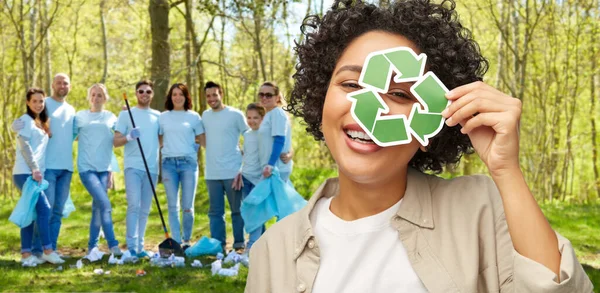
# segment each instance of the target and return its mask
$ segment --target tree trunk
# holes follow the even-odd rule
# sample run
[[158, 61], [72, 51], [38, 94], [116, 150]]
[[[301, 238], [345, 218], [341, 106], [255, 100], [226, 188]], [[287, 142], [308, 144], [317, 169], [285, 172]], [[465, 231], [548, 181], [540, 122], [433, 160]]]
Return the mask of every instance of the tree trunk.
[[[45, 58], [44, 67], [44, 89], [46, 93], [51, 93], [51, 87], [53, 76], [52, 78], [51, 63], [51, 57], [50, 38], [50, 34], [46, 32], [44, 39], [44, 54]], [[48, 28], [50, 24], [48, 18], [48, 10], [49, 12], [48, 5], [48, 1], [44, 1], [43, 7], [44, 21], [44, 25]]]
[[263, 10], [264, 9], [261, 5], [261, 3], [256, 3], [255, 1], [253, 10], [254, 26], [254, 42], [255, 42], [254, 46], [259, 60], [262, 78], [263, 81], [266, 81], [268, 76], [266, 72], [265, 61], [263, 56], [261, 39], [260, 35], [262, 28], [262, 19], [264, 15]]
[[105, 0], [101, 0], [99, 5], [100, 11], [100, 17], [102, 34], [103, 56], [103, 60], [104, 64], [103, 69], [103, 74], [101, 79], [100, 82], [101, 83], [105, 84], [107, 79], [108, 71], [108, 58], [107, 37], [106, 26], [104, 14], [104, 10]]
[[154, 83], [154, 97], [151, 106], [152, 108], [160, 111], [164, 111], [164, 104], [170, 81], [170, 54], [169, 35], [170, 31], [169, 24], [169, 2], [166, 0], [150, 0], [149, 7], [149, 11], [151, 22], [152, 45], [151, 78]]
[[[600, 100], [600, 91], [596, 90], [597, 85], [600, 85], [600, 73], [598, 73], [598, 52], [597, 45], [600, 41], [598, 37], [598, 25], [596, 21], [591, 23], [592, 29], [591, 27], [590, 41], [591, 47], [590, 51], [591, 55], [590, 62], [590, 103], [589, 113], [591, 128], [591, 138], [592, 158], [592, 162], [594, 174], [594, 186], [597, 198], [600, 198], [600, 172], [598, 164], [598, 155], [597, 134], [596, 117], [597, 113], [596, 108], [596, 99]], [[592, 18], [588, 9], [587, 16]]]
[[31, 7], [30, 16], [30, 33], [29, 38], [30, 46], [28, 56], [28, 70], [29, 78], [28, 76], [30, 86], [36, 86], [35, 69], [35, 63], [36, 39], [37, 17], [38, 11], [36, 3], [33, 3]]

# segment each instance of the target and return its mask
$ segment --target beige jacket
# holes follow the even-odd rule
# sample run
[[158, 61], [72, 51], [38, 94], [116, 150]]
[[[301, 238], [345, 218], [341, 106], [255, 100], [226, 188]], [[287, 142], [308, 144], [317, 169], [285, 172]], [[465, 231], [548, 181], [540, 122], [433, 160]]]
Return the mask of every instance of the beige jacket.
[[[557, 233], [561, 255], [560, 283], [555, 283], [556, 275], [544, 266], [521, 255], [515, 251], [510, 238], [500, 195], [493, 181], [487, 176], [467, 176], [449, 180], [423, 174], [414, 170], [409, 170], [406, 190], [402, 204], [390, 224], [398, 230], [399, 237], [406, 249], [412, 266], [428, 290], [432, 292], [568, 292], [586, 293], [592, 292], [592, 284], [579, 262], [569, 241]], [[275, 224], [254, 244], [250, 254], [250, 267], [245, 293], [264, 293], [311, 292], [319, 266], [320, 254], [318, 240], [314, 236], [309, 217], [317, 200], [323, 197], [331, 197], [338, 194], [338, 178], [327, 180], [314, 194], [306, 207]]]

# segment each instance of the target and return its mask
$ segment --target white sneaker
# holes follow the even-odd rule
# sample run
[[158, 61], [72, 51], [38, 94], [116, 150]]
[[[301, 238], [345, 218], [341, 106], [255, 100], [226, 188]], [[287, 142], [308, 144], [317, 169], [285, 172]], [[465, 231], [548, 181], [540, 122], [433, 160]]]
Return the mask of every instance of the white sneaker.
[[64, 260], [60, 258], [60, 256], [55, 252], [53, 252], [49, 254], [45, 254], [45, 252], [42, 256], [42, 259], [50, 263], [55, 264], [61, 264], [65, 262]]
[[23, 267], [34, 267], [40, 264], [39, 259], [34, 255], [30, 255], [30, 256], [26, 258], [22, 258], [21, 261]]

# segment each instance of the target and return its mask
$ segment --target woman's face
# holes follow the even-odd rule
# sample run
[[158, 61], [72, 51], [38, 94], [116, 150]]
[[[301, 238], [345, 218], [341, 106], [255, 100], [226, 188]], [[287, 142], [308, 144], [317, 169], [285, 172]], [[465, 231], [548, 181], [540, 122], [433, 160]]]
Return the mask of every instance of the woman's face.
[[29, 101], [25, 102], [33, 112], [37, 115], [39, 115], [44, 109], [44, 98], [42, 94], [36, 93], [31, 96]]
[[182, 90], [178, 88], [174, 88], [176, 89], [173, 89], [171, 97], [174, 107], [174, 109], [180, 110], [184, 109], [184, 106], [186, 98], [185, 97]]
[[[322, 130], [326, 143], [339, 167], [340, 175], [344, 175], [353, 181], [360, 183], [372, 183], [391, 176], [395, 176], [406, 169], [410, 160], [419, 148], [419, 142], [414, 139], [408, 144], [382, 148], [372, 141], [352, 117], [351, 112], [351, 102], [346, 98], [347, 94], [362, 88], [358, 83], [363, 64], [368, 54], [373, 52], [402, 46], [409, 47], [419, 55], [420, 51], [413, 42], [400, 35], [379, 31], [371, 31], [360, 36], [350, 43], [338, 60], [332, 76], [326, 96], [322, 117]], [[417, 101], [410, 92], [410, 87], [413, 83], [394, 83], [392, 74], [388, 93], [380, 95], [391, 110], [387, 115], [402, 114], [409, 116], [412, 105]]]
[[90, 103], [92, 106], [96, 106], [98, 108], [102, 107], [106, 102], [106, 98], [102, 89], [96, 86], [91, 89], [90, 94]]
[[279, 97], [275, 95], [275, 90], [273, 87], [264, 85], [260, 87], [259, 91], [258, 96], [260, 100], [260, 104], [264, 107], [265, 107], [267, 111], [269, 111], [276, 107], [279, 99]]

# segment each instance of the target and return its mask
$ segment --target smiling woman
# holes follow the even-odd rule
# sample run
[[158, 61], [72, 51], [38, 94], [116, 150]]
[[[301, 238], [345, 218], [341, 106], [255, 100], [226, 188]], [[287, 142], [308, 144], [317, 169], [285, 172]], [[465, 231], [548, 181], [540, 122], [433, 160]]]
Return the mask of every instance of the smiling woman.
[[[398, 1], [384, 8], [358, 1], [336, 1], [322, 19], [316, 16], [306, 18], [302, 29], [306, 39], [295, 48], [299, 59], [289, 110], [304, 119], [315, 138], [324, 140], [338, 166], [339, 178], [329, 179], [317, 190], [305, 208], [274, 225], [253, 245], [246, 292], [381, 292], [591, 292], [592, 285], [576, 258], [570, 242], [552, 230], [527, 186], [518, 162], [519, 146], [518, 126], [521, 112], [521, 102], [480, 81], [488, 66], [475, 42], [458, 21], [453, 0], [437, 4], [427, 0]], [[415, 140], [407, 144], [385, 147], [375, 144], [353, 118], [347, 95], [361, 89], [359, 82], [363, 64], [370, 53], [406, 46], [427, 56], [426, 69], [432, 72], [451, 90], [445, 97], [453, 103], [442, 113], [448, 124], [425, 147]], [[492, 177], [468, 176], [447, 180], [422, 172], [441, 172], [446, 165], [457, 163], [462, 154], [476, 150]], [[408, 115], [417, 101], [410, 91], [411, 83], [396, 83], [391, 75], [389, 90], [380, 96], [390, 109], [388, 115]]]

